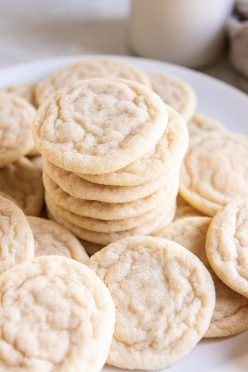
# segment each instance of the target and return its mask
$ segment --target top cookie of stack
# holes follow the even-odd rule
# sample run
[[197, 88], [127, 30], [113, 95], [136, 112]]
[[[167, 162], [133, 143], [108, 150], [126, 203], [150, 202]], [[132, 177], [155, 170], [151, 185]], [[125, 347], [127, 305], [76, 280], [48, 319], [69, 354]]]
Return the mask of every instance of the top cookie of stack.
[[118, 81], [103, 79], [87, 79], [67, 86], [58, 91], [43, 104], [38, 111], [34, 124], [34, 138], [38, 147], [43, 155], [54, 164], [68, 171], [97, 175], [115, 171], [126, 166], [152, 150], [162, 135], [167, 126], [168, 116], [166, 107], [159, 97], [143, 85], [126, 80]]

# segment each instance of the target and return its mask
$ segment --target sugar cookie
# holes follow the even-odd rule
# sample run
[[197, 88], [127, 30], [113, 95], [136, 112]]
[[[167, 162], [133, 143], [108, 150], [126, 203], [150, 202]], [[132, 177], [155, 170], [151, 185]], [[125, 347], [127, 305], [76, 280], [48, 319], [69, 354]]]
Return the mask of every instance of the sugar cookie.
[[118, 241], [104, 248], [90, 258], [90, 268], [102, 279], [109, 290], [116, 306], [116, 325], [107, 363], [123, 369], [153, 370], [162, 369], [171, 365], [179, 360], [190, 351], [206, 332], [210, 322], [215, 303], [215, 290], [211, 277], [205, 267], [197, 257], [177, 243], [164, 239], [152, 237], [130, 237]]
[[169, 197], [171, 191], [168, 192], [163, 188], [146, 197], [131, 202], [123, 203], [106, 203], [97, 201], [75, 198], [63, 191], [45, 172], [43, 175], [43, 179], [47, 195], [58, 205], [73, 213], [86, 217], [104, 220], [116, 220], [135, 217], [148, 212], [165, 202]]
[[179, 79], [161, 72], [147, 72], [148, 76], [151, 82], [153, 90], [162, 98], [164, 102], [174, 108], [186, 121], [190, 120], [195, 111], [197, 102], [197, 98], [195, 93], [189, 85], [183, 81]]
[[197, 209], [206, 214], [212, 216], [220, 209], [234, 199], [245, 198], [248, 194], [248, 190], [247, 186], [248, 182], [248, 137], [243, 135], [219, 131], [218, 135], [211, 133], [207, 136], [201, 136], [200, 141], [194, 141], [186, 156], [181, 170], [180, 193], [184, 199]]
[[207, 235], [206, 248], [207, 256], [212, 268], [220, 279], [228, 286], [237, 292], [248, 298], [248, 254], [247, 250], [248, 240], [248, 198], [230, 203], [218, 212], [213, 219]]
[[32, 122], [35, 115], [35, 111], [34, 107], [22, 98], [11, 94], [0, 92], [0, 128], [1, 138], [0, 161], [0, 168], [18, 159], [29, 152], [33, 148], [32, 127]]
[[14, 94], [23, 98], [28, 101], [28, 102], [34, 106], [36, 106], [34, 94], [35, 84], [33, 83], [20, 83], [16, 84], [10, 85], [2, 89], [3, 92], [8, 93]]
[[204, 337], [223, 337], [233, 335], [248, 329], [248, 300], [228, 287], [222, 282], [218, 278], [210, 267], [205, 251], [206, 236], [211, 220], [209, 217], [186, 217], [172, 223], [160, 231], [159, 236], [175, 241], [191, 251], [193, 253], [198, 256], [209, 271], [214, 281], [216, 292], [216, 304], [211, 321], [210, 325]]
[[0, 191], [1, 191], [9, 195], [16, 200], [18, 205], [22, 208], [26, 215], [31, 215], [38, 216], [40, 213], [43, 205], [44, 195], [41, 173], [27, 158], [22, 158], [17, 161], [2, 168], [0, 168]]
[[63, 256], [74, 259], [83, 263], [88, 263], [88, 256], [86, 253], [84, 247], [80, 243], [76, 237], [62, 226], [52, 221], [43, 218], [35, 217], [28, 217], [28, 221], [32, 230], [34, 236], [35, 256], [54, 255], [58, 255]]
[[177, 190], [178, 186], [178, 174], [179, 170], [176, 169], [171, 171], [172, 174], [166, 174], [159, 177], [154, 180], [143, 185], [135, 186], [115, 186], [101, 185], [89, 182], [80, 177], [76, 174], [69, 172], [58, 167], [45, 159], [43, 159], [43, 165], [44, 173], [47, 173], [50, 178], [64, 191], [75, 198], [90, 200], [95, 200], [107, 203], [125, 203], [130, 202], [144, 198], [163, 188], [167, 193], [172, 190]]
[[0, 363], [0, 370], [25, 371], [76, 371], [99, 372], [105, 363], [112, 338], [115, 317], [113, 302], [107, 288], [97, 276], [83, 264], [68, 258], [56, 256], [43, 256], [19, 264], [8, 270], [0, 276], [0, 304], [1, 308], [0, 317], [0, 352], [1, 356]]
[[36, 100], [39, 106], [52, 94], [59, 89], [63, 88], [63, 87], [79, 80], [93, 78], [105, 78], [110, 79], [122, 78], [135, 81], [150, 87], [150, 82], [148, 78], [144, 73], [133, 66], [121, 61], [112, 58], [100, 57], [95, 57], [81, 60], [75, 63], [67, 65], [57, 70], [46, 78], [40, 81], [36, 86], [35, 93]]
[[56, 208], [53, 208], [53, 205], [49, 205], [49, 215], [51, 215], [53, 220], [64, 226], [64, 227], [70, 231], [79, 238], [87, 241], [101, 245], [106, 245], [111, 243], [114, 241], [130, 236], [143, 235], [147, 235], [152, 234], [152, 232], [160, 229], [164, 226], [168, 224], [173, 220], [175, 212], [175, 206], [168, 210], [167, 209], [159, 216], [152, 221], [136, 228], [118, 232], [106, 233], [99, 232], [95, 232], [85, 229], [74, 224], [69, 222], [57, 212]]
[[33, 235], [29, 225], [25, 216], [22, 211], [15, 203], [8, 199], [0, 195], [0, 224], [1, 228], [0, 243], [0, 274], [6, 270], [10, 267], [20, 262], [25, 260], [32, 259], [34, 255], [34, 244]]
[[125, 186], [134, 186], [143, 184], [151, 181], [174, 168], [179, 167], [187, 149], [188, 145], [188, 129], [183, 119], [174, 110], [167, 106], [168, 112], [168, 125], [162, 137], [154, 149], [149, 153], [124, 168], [121, 169], [114, 172], [101, 175], [94, 175], [80, 174], [78, 175], [90, 182], [108, 185]]
[[165, 131], [168, 119], [167, 107], [160, 98], [148, 88], [140, 84], [127, 80], [90, 79], [80, 81], [65, 87], [55, 93], [39, 108], [33, 124], [33, 134], [36, 145], [40, 152], [53, 163], [62, 168], [77, 173], [100, 174], [112, 172], [124, 167], [138, 159], [153, 149]]

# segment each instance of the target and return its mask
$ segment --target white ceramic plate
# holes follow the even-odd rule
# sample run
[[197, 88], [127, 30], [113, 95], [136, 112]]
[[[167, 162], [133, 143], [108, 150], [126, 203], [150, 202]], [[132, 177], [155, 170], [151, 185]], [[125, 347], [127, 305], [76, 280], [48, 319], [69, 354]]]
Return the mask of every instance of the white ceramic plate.
[[[193, 87], [197, 94], [198, 98], [198, 111], [211, 115], [219, 120], [228, 128], [234, 131], [248, 134], [248, 99], [247, 95], [232, 87], [215, 79], [198, 72], [181, 67], [157, 61], [130, 57], [116, 57], [127, 61], [146, 71], [164, 71], [175, 75], [185, 80]], [[169, 369], [170, 372], [235, 372], [248, 371], [248, 331], [239, 335], [223, 339], [207, 340], [203, 340], [194, 348], [192, 352], [178, 363]], [[89, 58], [87, 57], [78, 56], [76, 57], [60, 57], [21, 65], [1, 70], [0, 71], [0, 87], [19, 82], [30, 81], [35, 81], [45, 76], [57, 68], [80, 58]], [[120, 370], [114, 368], [106, 367], [103, 372], [120, 372]]]

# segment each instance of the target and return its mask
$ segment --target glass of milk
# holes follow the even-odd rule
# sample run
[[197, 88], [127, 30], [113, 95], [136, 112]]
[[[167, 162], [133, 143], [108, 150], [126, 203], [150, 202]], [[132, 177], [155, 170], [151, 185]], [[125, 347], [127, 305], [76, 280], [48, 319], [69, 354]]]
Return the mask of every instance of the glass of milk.
[[225, 41], [225, 26], [226, 20], [233, 7], [234, 0], [132, 0], [130, 14], [129, 30], [131, 47], [136, 54], [146, 57], [154, 58], [191, 67], [202, 67], [212, 62], [222, 53]]

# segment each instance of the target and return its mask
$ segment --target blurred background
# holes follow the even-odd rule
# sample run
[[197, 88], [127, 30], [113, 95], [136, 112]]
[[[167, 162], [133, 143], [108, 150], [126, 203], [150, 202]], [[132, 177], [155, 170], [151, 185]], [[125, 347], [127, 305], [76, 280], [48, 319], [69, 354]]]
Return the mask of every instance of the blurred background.
[[172, 0], [39, 0], [0, 0], [0, 68], [22, 62], [30, 61], [53, 56], [92, 53], [135, 55], [160, 59], [195, 68], [228, 82], [244, 90], [248, 90], [248, 0]]

